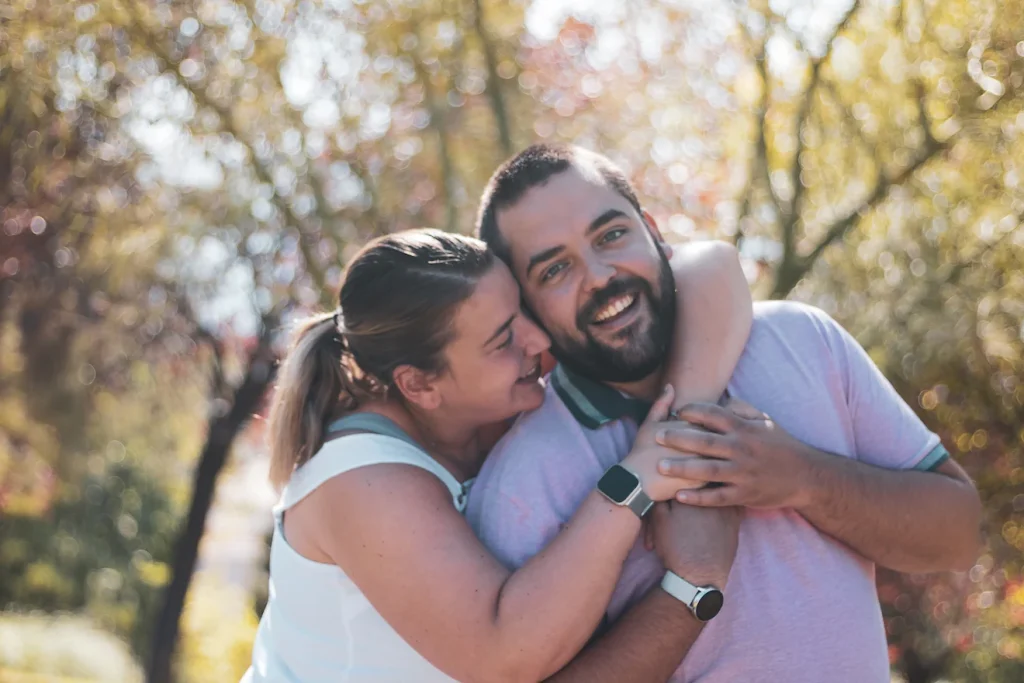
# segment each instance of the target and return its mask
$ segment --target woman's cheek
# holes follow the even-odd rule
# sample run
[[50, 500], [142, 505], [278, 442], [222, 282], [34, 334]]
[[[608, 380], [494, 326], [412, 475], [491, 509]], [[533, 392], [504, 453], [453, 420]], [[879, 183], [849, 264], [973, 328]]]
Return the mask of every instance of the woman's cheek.
[[477, 380], [481, 387], [490, 387], [495, 390], [499, 390], [503, 386], [508, 384], [510, 376], [514, 382], [515, 377], [513, 368], [514, 364], [507, 349], [500, 357], [493, 360], [481, 369], [481, 373]]
[[501, 372], [503, 377], [510, 378], [513, 382], [517, 380], [522, 366], [522, 361], [523, 355], [521, 349], [514, 349], [509, 352], [504, 360], [504, 366]]

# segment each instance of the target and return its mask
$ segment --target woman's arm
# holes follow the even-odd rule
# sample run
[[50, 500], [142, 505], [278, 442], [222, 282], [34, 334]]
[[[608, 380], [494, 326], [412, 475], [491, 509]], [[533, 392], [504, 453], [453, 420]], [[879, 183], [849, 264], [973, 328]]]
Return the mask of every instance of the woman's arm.
[[[597, 492], [591, 493], [567, 525], [546, 548], [513, 574], [488, 552], [452, 504], [450, 493], [433, 475], [408, 465], [382, 464], [356, 469], [328, 481], [298, 505], [313, 504], [302, 519], [313, 520], [315, 544], [355, 582], [386, 621], [413, 647], [450, 676], [466, 683], [539, 681], [559, 670], [585, 645], [602, 618], [626, 557], [640, 530], [640, 520], [631, 510], [612, 504]], [[667, 390], [652, 409], [626, 462], [636, 471], [653, 472], [666, 451], [653, 442], [657, 424], [666, 418], [673, 394]], [[645, 489], [654, 499], [667, 500], [678, 488], [676, 481], [645, 476]]]
[[748, 339], [752, 322], [752, 297], [735, 248], [728, 243], [717, 241], [703, 241], [676, 246], [670, 262], [677, 287], [677, 306], [676, 325], [665, 381], [673, 385], [676, 390], [673, 410], [694, 402], [717, 402], [725, 389]]

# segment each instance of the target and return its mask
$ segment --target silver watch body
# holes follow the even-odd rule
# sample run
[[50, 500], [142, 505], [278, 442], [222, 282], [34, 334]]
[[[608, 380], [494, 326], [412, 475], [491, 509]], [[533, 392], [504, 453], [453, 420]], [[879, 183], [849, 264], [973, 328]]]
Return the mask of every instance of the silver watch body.
[[643, 490], [642, 483], [637, 475], [621, 465], [617, 464], [609, 468], [598, 482], [597, 489], [603, 495], [612, 503], [629, 508], [641, 519], [647, 514], [653, 505], [653, 501]]
[[724, 604], [724, 595], [721, 590], [714, 586], [697, 586], [687, 581], [668, 569], [661, 583], [661, 587], [668, 593], [685, 604], [696, 618], [702, 622], [706, 622], [717, 616]]

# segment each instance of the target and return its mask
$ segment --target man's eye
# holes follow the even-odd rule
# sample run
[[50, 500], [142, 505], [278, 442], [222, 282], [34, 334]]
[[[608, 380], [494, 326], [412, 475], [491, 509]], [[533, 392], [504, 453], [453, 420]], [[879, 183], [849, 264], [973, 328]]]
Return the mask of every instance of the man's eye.
[[498, 349], [505, 349], [509, 348], [512, 344], [514, 337], [513, 333], [510, 331], [506, 340], [499, 344]]
[[618, 239], [626, 233], [626, 229], [622, 228], [610, 230], [601, 237], [598, 244], [604, 244]]
[[542, 282], [546, 282], [547, 281], [559, 273], [564, 268], [565, 264], [564, 262], [559, 262], [551, 266], [544, 271], [541, 278]]

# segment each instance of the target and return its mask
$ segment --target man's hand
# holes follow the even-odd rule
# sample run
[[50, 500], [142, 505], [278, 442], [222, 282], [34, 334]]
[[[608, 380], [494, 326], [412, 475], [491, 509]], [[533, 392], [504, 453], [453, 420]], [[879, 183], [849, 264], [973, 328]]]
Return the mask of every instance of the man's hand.
[[667, 476], [722, 483], [722, 487], [678, 492], [675, 499], [690, 505], [714, 507], [737, 506], [767, 509], [790, 508], [801, 514], [809, 523], [875, 562], [896, 571], [920, 572], [962, 570], [972, 565], [979, 552], [978, 531], [981, 505], [972, 482], [958, 465], [949, 460], [933, 471], [891, 470], [828, 453], [799, 442], [765, 416], [750, 420], [713, 405], [693, 404], [678, 412], [680, 418], [713, 431], [673, 429], [657, 437], [659, 443], [704, 457], [668, 457], [659, 464], [659, 471]]
[[696, 586], [712, 585], [721, 589], [725, 587], [737, 550], [741, 511], [737, 508], [710, 509], [695, 507], [669, 501], [656, 504], [651, 512], [647, 529], [648, 536], [664, 566]]
[[656, 438], [658, 443], [670, 448], [703, 457], [665, 457], [659, 465], [659, 472], [666, 477], [721, 483], [719, 487], [678, 493], [676, 500], [687, 504], [701, 506], [740, 506], [756, 508], [799, 508], [810, 501], [806, 500], [808, 488], [803, 483], [808, 473], [808, 448], [776, 425], [764, 414], [747, 410], [727, 409], [711, 404], [690, 404], [677, 413], [678, 418], [701, 428], [678, 428], [659, 432]]

